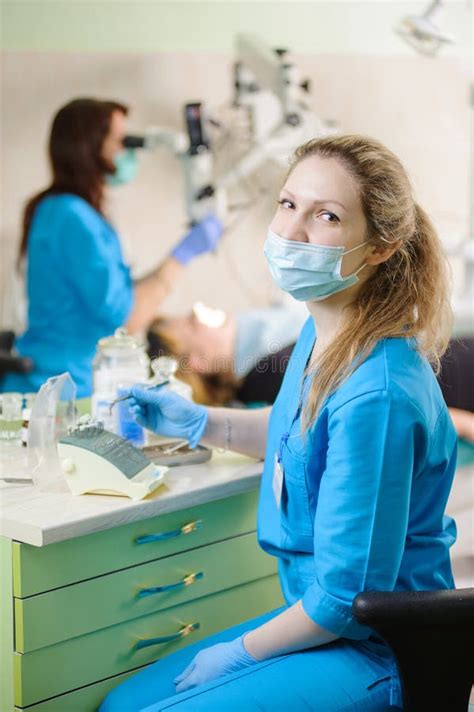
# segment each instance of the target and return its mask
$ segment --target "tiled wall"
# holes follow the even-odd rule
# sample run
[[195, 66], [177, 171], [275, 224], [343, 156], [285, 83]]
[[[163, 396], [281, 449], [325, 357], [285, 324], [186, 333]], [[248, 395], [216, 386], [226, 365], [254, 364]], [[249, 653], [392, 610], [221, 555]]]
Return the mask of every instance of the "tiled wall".
[[[181, 108], [186, 101], [205, 100], [212, 108], [229, 100], [231, 93], [231, 55], [212, 53], [110, 54], [9, 51], [4, 54], [2, 68], [1, 180], [0, 293], [2, 299], [0, 321], [4, 327], [13, 323], [12, 267], [19, 233], [22, 206], [29, 195], [44, 186], [47, 179], [46, 141], [51, 114], [64, 102], [80, 94], [121, 99], [132, 107], [131, 128], [139, 129], [150, 124], [182, 127]], [[467, 235], [469, 194], [469, 141], [468, 68], [455, 58], [389, 57], [385, 56], [295, 55], [302, 70], [312, 79], [314, 108], [321, 117], [337, 121], [344, 131], [367, 133], [382, 140], [400, 156], [410, 172], [419, 201], [428, 209], [447, 242]], [[197, 298], [232, 310], [267, 304], [275, 295], [262, 255], [265, 228], [274, 206], [270, 199], [261, 201], [226, 238], [218, 254], [196, 260], [163, 309], [183, 310]], [[138, 275], [153, 266], [167, 253], [186, 226], [181, 199], [181, 176], [178, 163], [164, 148], [141, 158], [140, 173], [134, 184], [113, 191], [109, 213], [131, 248], [132, 262]], [[268, 177], [269, 193], [273, 196], [278, 184], [277, 174]]]

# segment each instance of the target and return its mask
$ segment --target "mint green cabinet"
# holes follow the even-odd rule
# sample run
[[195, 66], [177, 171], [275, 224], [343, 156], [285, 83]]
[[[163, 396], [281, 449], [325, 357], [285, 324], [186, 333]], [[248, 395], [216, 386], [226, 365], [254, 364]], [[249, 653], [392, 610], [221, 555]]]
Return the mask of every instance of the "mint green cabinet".
[[145, 615], [214, 593], [250, 581], [271, 575], [275, 572], [274, 561], [258, 548], [254, 532], [160, 560], [133, 567], [24, 599], [15, 598], [15, 636], [17, 652], [28, 652]]
[[0, 712], [10, 712], [26, 709], [32, 712], [93, 712], [106, 693], [134, 670], [201, 638], [282, 605], [275, 560], [258, 547], [255, 533], [257, 492], [253, 491], [228, 498], [39, 548], [0, 538]]
[[[101, 702], [109, 691], [129, 677], [134, 673], [132, 671], [124, 674], [81, 688], [49, 700], [44, 701], [33, 705], [28, 708], [28, 712], [85, 712], [92, 711], [96, 712]], [[18, 707], [14, 707], [16, 712], [22, 709]]]
[[[15, 691], [15, 705], [25, 707], [34, 703], [92, 683], [150, 663], [167, 654], [227, 627], [264, 612], [279, 605], [279, 590], [276, 575], [234, 588], [121, 624], [113, 626], [23, 655], [15, 653], [14, 659], [16, 684]], [[153, 641], [172, 638], [170, 642], [147, 644]]]
[[0, 536], [0, 711], [10, 712], [13, 707], [13, 663], [14, 637], [14, 623], [13, 610], [14, 606], [12, 592], [12, 542], [8, 539]]
[[[13, 542], [14, 578], [14, 595], [22, 598], [135, 565], [167, 556], [255, 530], [256, 524], [257, 491], [251, 491], [244, 494], [121, 526], [39, 548], [34, 546]], [[154, 541], [146, 541], [154, 535], [159, 538]]]

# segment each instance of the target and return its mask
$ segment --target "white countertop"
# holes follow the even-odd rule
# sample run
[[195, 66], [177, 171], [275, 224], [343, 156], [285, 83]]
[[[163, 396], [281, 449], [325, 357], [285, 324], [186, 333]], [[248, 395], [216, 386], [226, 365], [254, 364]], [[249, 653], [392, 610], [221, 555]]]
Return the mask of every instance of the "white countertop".
[[199, 465], [172, 467], [166, 474], [167, 485], [159, 488], [144, 500], [134, 501], [124, 497], [97, 495], [72, 496], [64, 480], [45, 492], [32, 485], [0, 482], [0, 535], [25, 543], [41, 546], [186, 508], [248, 491], [258, 486], [263, 466], [262, 462], [230, 452], [223, 454], [213, 453], [212, 460]]
[[[252, 490], [258, 486], [263, 466], [262, 462], [231, 452], [220, 454], [214, 451], [212, 459], [201, 465], [171, 467], [166, 475], [168, 485], [158, 489], [144, 500], [132, 502], [129, 498], [98, 495], [72, 496], [64, 480], [46, 492], [27, 484], [7, 484], [0, 481], [0, 535], [37, 546], [41, 546], [166, 513], [175, 511]], [[454, 558], [472, 557], [474, 549], [474, 464], [469, 464], [457, 469], [446, 511], [454, 517], [458, 525], [458, 539], [451, 552]]]

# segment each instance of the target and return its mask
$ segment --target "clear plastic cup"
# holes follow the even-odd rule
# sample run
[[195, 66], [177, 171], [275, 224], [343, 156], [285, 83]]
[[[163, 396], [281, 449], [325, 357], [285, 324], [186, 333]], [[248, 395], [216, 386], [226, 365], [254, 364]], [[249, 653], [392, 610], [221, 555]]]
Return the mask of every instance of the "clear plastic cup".
[[0, 481], [6, 478], [20, 476], [24, 476], [27, 466], [27, 461], [25, 453], [25, 449], [21, 447], [22, 419], [22, 415], [23, 395], [19, 393], [2, 393], [0, 396]]
[[4, 393], [0, 395], [0, 441], [6, 441], [10, 442], [18, 440], [21, 441], [22, 416], [23, 396], [21, 393]]

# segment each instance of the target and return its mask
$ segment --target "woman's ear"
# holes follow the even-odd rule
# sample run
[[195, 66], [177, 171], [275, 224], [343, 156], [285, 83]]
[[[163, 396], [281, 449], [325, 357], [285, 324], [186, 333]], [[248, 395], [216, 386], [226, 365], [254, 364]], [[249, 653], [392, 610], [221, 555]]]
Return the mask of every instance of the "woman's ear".
[[371, 247], [371, 251], [366, 258], [366, 262], [368, 265], [375, 266], [384, 262], [388, 260], [399, 248], [401, 244], [401, 241], [396, 241], [398, 242], [388, 245], [379, 245]]

